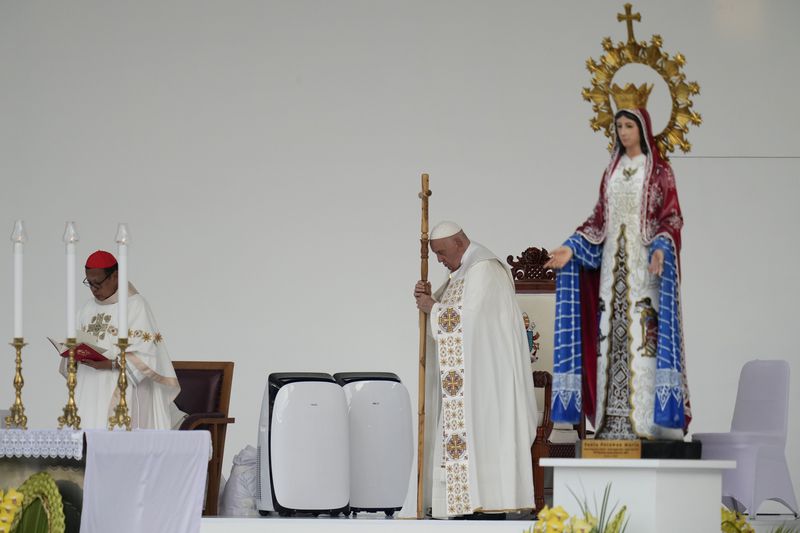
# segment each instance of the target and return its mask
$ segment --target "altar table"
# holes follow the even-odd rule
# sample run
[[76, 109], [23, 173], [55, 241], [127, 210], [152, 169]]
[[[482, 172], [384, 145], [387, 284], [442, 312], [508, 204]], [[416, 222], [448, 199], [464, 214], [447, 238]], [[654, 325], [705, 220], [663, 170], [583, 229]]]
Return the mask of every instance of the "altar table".
[[638, 533], [709, 533], [720, 529], [722, 470], [735, 468], [735, 461], [637, 459], [551, 459], [541, 459], [540, 465], [554, 467], [553, 505], [561, 505], [571, 515], [580, 515], [580, 509], [573, 494], [589, 503], [590, 511], [594, 514], [596, 501], [600, 505], [606, 485], [611, 484], [609, 505], [627, 506], [630, 521], [627, 530]]
[[64, 464], [70, 465], [67, 470], [78, 485], [83, 487], [83, 503], [81, 515], [81, 533], [139, 533], [143, 531], [168, 531], [172, 533], [197, 533], [200, 529], [208, 462], [211, 457], [211, 442], [209, 431], [168, 431], [146, 430], [125, 431], [88, 430], [84, 431], [62, 430], [30, 430], [2, 429], [0, 433], [0, 485], [16, 486], [32, 473], [43, 470], [50, 472], [58, 480], [62, 480]]

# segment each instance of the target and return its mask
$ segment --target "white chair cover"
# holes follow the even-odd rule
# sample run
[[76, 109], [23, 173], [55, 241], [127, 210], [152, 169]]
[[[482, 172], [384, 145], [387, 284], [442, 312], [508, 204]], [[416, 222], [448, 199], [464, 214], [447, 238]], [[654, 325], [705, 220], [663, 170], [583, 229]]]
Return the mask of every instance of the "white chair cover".
[[754, 360], [745, 364], [741, 371], [730, 433], [695, 433], [691, 439], [702, 442], [702, 458], [733, 460], [737, 462], [736, 470], [726, 470], [723, 474], [723, 503], [734, 500], [754, 516], [763, 501], [772, 500], [782, 503], [797, 516], [798, 508], [785, 454], [787, 439], [790, 365], [784, 360]]

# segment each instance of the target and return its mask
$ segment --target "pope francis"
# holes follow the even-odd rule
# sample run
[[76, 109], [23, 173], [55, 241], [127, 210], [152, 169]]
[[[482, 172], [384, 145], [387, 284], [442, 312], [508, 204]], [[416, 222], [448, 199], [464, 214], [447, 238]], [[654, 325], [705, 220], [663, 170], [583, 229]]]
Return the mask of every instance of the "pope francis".
[[439, 518], [530, 510], [534, 501], [530, 450], [536, 432], [536, 407], [526, 334], [522, 314], [516, 302], [513, 282], [510, 272], [490, 250], [475, 242], [471, 242], [460, 226], [452, 222], [443, 222], [432, 228], [430, 249], [450, 272], [448, 281], [432, 295], [428, 282], [417, 282], [414, 293], [418, 308], [429, 314], [428, 333], [436, 343], [429, 341], [426, 366], [426, 412], [424, 478], [425, 508], [431, 508], [432, 516]]

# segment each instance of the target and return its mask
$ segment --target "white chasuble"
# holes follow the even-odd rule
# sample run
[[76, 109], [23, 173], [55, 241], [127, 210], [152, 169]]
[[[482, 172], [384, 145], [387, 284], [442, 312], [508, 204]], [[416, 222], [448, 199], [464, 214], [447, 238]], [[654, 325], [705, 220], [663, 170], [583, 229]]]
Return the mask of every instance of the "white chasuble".
[[[180, 389], [168, 352], [149, 306], [142, 296], [130, 285], [128, 304], [128, 345], [126, 352], [128, 386], [125, 394], [133, 428], [158, 429], [171, 429], [184, 415], [177, 408], [173, 402]], [[118, 382], [119, 370], [95, 369], [87, 365], [78, 364], [75, 396], [82, 429], [102, 429], [108, 427], [108, 420], [119, 401]], [[118, 297], [116, 293], [104, 301], [92, 300], [86, 303], [79, 313], [78, 328], [93, 337], [93, 344], [107, 351], [103, 354], [111, 360], [118, 356]], [[61, 360], [60, 372], [66, 376], [67, 358]]]
[[490, 251], [476, 243], [471, 243], [463, 257], [461, 266], [435, 295], [436, 303], [430, 313], [429, 332], [433, 338], [429, 340], [426, 367], [425, 499], [434, 517], [448, 517], [483, 512], [500, 512], [530, 509], [534, 506], [530, 448], [535, 436], [536, 409], [525, 325], [517, 304], [511, 274]]

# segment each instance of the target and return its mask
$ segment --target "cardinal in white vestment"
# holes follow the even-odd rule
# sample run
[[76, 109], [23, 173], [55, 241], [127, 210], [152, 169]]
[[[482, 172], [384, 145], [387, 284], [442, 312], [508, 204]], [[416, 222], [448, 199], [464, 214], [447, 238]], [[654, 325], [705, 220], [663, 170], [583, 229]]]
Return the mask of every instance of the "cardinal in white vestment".
[[530, 451], [536, 432], [536, 407], [526, 332], [510, 272], [490, 250], [469, 240], [458, 224], [443, 221], [431, 231], [430, 248], [437, 258], [450, 272], [449, 280], [432, 296], [428, 282], [418, 282], [414, 292], [418, 308], [429, 314], [428, 332], [435, 342], [429, 342], [426, 366], [425, 491], [426, 508], [430, 507], [434, 518], [530, 510], [535, 506]]
[[[107, 428], [109, 419], [119, 401], [117, 383], [119, 374], [118, 323], [118, 295], [117, 262], [113, 255], [104, 251], [97, 251], [89, 256], [86, 263], [84, 284], [90, 288], [94, 299], [86, 303], [78, 314], [78, 326], [80, 331], [90, 336], [91, 344], [106, 350], [104, 354], [109, 360], [96, 362], [87, 360], [78, 364], [75, 396], [82, 429]], [[180, 389], [173, 366], [149, 305], [130, 283], [128, 289], [128, 345], [126, 352], [128, 386], [126, 397], [133, 428], [169, 429], [180, 423], [185, 414], [180, 412], [173, 402]], [[67, 358], [61, 361], [60, 372], [67, 377]]]

